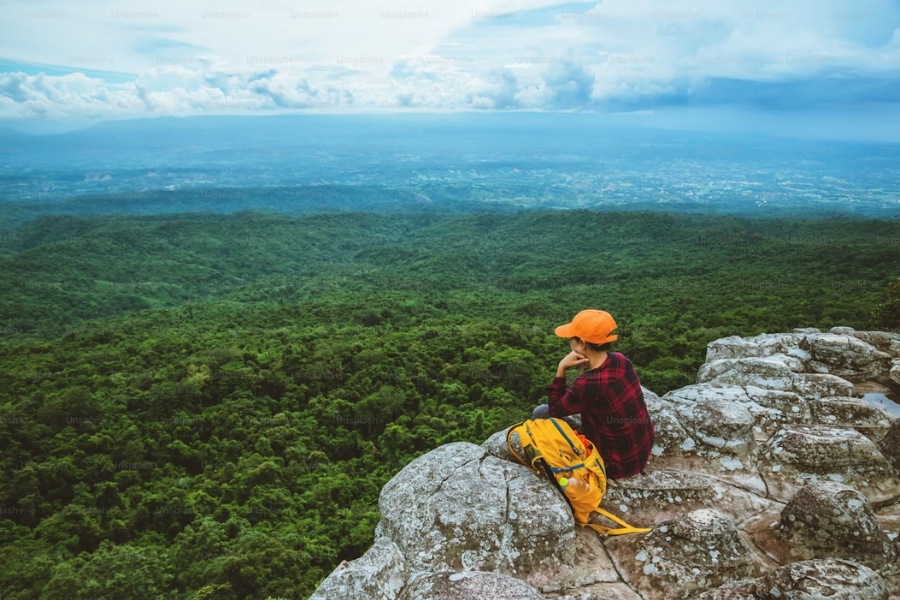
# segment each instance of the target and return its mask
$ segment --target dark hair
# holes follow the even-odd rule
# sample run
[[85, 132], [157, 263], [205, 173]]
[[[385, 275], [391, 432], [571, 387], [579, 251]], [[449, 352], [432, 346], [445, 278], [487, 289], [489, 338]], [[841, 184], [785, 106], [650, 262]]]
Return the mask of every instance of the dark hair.
[[[608, 351], [610, 350], [613, 342], [609, 342], [602, 344], [596, 344], [585, 341], [584, 343], [592, 350], [597, 352]], [[580, 341], [584, 341], [576, 335], [573, 339]]]

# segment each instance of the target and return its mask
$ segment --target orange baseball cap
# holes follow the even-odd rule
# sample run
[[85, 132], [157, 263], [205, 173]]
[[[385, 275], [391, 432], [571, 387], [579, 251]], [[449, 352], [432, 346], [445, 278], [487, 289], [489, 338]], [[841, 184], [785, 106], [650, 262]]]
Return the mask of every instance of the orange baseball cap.
[[588, 309], [580, 312], [574, 317], [570, 323], [555, 328], [555, 334], [560, 337], [567, 338], [577, 337], [587, 342], [595, 344], [603, 344], [618, 339], [617, 332], [617, 326], [611, 315], [605, 311]]

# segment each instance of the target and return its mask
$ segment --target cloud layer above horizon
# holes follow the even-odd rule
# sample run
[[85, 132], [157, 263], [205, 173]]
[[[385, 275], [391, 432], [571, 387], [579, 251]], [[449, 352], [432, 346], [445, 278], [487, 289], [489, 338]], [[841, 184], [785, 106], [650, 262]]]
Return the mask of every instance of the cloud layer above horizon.
[[768, 108], [849, 108], [900, 101], [900, 4], [895, 0], [753, 2], [727, 5], [711, 0], [616, 0], [565, 4], [526, 0], [453, 1], [277, 0], [205, 0], [134, 2], [0, 0], [0, 119], [107, 119], [173, 115], [426, 110], [650, 110], [666, 106], [744, 105]]

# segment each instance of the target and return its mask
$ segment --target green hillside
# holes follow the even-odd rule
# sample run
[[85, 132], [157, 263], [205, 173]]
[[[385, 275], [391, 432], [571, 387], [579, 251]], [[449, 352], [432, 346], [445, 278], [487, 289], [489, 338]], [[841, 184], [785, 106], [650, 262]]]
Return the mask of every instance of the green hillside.
[[487, 435], [531, 414], [569, 346], [551, 332], [582, 308], [604, 308], [616, 317], [621, 333], [617, 349], [631, 358], [645, 386], [659, 393], [692, 383], [708, 342], [721, 337], [791, 330], [795, 327], [868, 326], [870, 311], [900, 272], [900, 222], [847, 219], [773, 220], [718, 216], [574, 211], [455, 215], [342, 213], [292, 217], [283, 215], [43, 216], [24, 224], [0, 250], [0, 588], [4, 598], [306, 598], [341, 560], [358, 557], [372, 544], [379, 490], [406, 462], [442, 443], [463, 440], [480, 443]]

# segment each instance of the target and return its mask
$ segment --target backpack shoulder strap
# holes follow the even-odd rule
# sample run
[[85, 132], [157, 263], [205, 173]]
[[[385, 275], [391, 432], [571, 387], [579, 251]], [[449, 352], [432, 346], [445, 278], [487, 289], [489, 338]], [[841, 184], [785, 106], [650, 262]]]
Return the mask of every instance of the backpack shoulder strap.
[[[507, 445], [509, 449], [511, 455], [515, 457], [524, 465], [528, 466], [525, 462], [523, 458], [519, 456], [517, 452], [515, 451], [511, 442], [511, 438], [512, 434], [516, 432], [524, 423], [524, 421], [513, 425], [508, 429], [506, 437]], [[522, 436], [520, 432], [520, 441]]]
[[649, 533], [653, 528], [637, 528], [627, 523], [621, 519], [598, 506], [593, 510], [623, 527], [613, 529], [604, 527], [593, 523], [579, 523], [583, 527], [588, 527], [596, 531], [602, 535], [619, 535], [635, 533]]
[[[534, 470], [536, 473], [545, 475], [559, 492], [572, 510], [575, 511], [571, 501], [565, 493], [553, 472], [553, 468], [546, 462], [538, 449], [534, 448], [534, 444], [526, 427], [526, 422], [521, 422], [511, 427], [507, 433], [507, 443], [510, 453], [514, 456], [524, 465]], [[515, 451], [511, 442], [511, 436], [518, 431], [521, 445], [530, 450], [525, 452], [527, 456], [534, 456], [530, 464]], [[526, 435], [530, 436], [526, 441], [525, 437]]]

